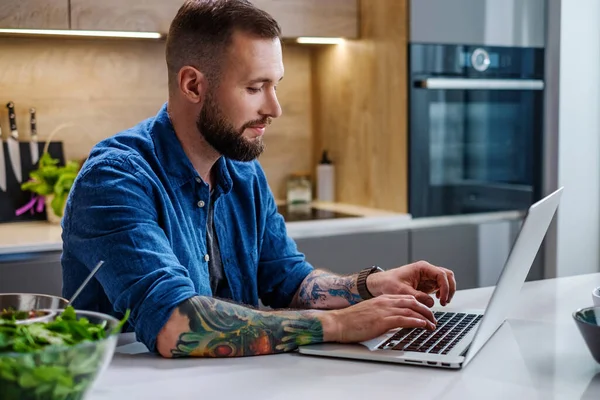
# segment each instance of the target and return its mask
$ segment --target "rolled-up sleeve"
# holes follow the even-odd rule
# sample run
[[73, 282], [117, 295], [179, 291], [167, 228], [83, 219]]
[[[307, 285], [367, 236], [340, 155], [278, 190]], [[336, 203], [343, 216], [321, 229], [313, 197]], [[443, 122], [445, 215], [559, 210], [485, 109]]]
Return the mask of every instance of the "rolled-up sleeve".
[[130, 323], [134, 328], [137, 336], [151, 351], [156, 352], [156, 337], [168, 319], [173, 309], [183, 301], [198, 294], [211, 295], [204, 293], [197, 293], [186, 269], [180, 263], [174, 254], [168, 239], [159, 223], [158, 211], [152, 195], [152, 188], [141, 172], [135, 170], [128, 159], [116, 161], [103, 161], [82, 172], [74, 185], [67, 210], [68, 220], [63, 239], [71, 254], [90, 269], [102, 259], [105, 263], [95, 275], [116, 312], [123, 313], [127, 309], [131, 310]]
[[305, 259], [305, 255], [298, 251], [296, 244], [292, 238], [288, 235], [284, 219], [277, 211], [277, 207], [270, 191], [265, 204], [266, 221], [258, 269], [258, 282], [259, 296], [265, 305], [276, 308], [288, 307], [302, 282], [314, 269]]

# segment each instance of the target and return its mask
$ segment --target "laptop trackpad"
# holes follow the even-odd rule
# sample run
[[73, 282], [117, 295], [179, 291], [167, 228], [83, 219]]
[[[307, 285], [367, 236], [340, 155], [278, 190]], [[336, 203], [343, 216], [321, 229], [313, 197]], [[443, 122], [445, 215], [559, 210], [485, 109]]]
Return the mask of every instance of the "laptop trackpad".
[[398, 331], [401, 329], [396, 329], [385, 334], [377, 337], [373, 339], [361, 342], [359, 343], [362, 345], [366, 347], [371, 351], [377, 350], [380, 345], [384, 343], [390, 338]]

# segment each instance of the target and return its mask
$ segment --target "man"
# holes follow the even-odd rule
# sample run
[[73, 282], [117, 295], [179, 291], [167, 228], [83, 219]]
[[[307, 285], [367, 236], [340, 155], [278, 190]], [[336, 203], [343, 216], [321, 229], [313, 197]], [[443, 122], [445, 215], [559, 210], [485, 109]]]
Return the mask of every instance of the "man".
[[[263, 150], [262, 136], [272, 119], [282, 115], [275, 88], [284, 75], [279, 26], [274, 19], [245, 0], [190, 0], [182, 6], [171, 25], [166, 46], [169, 87], [169, 102], [153, 117], [96, 145], [73, 186], [63, 221], [63, 252], [64, 296], [69, 298], [98, 261], [106, 262], [79, 298], [77, 307], [120, 315], [130, 308], [130, 322], [139, 340], [164, 357], [197, 356], [215, 357], [255, 355], [292, 351], [301, 345], [327, 341], [356, 342], [371, 339], [395, 327], [435, 328], [431, 294], [435, 292], [442, 305], [449, 303], [455, 291], [453, 272], [421, 262], [383, 272], [368, 267], [360, 275], [342, 277], [314, 269], [297, 250], [294, 242], [288, 236], [257, 158]], [[289, 310], [257, 311], [259, 299], [269, 307]]]

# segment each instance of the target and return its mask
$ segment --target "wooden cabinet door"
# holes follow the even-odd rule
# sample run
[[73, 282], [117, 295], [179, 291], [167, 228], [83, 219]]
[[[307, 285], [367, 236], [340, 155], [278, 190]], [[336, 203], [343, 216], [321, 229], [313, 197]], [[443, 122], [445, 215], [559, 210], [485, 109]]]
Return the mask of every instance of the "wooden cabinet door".
[[255, 5], [271, 14], [281, 25], [283, 37], [293, 38], [303, 36], [334, 37], [358, 38], [358, 0], [254, 0]]
[[[138, 31], [167, 33], [172, 20], [183, 2], [182, 0], [140, 0], [134, 1], [112, 0], [71, 0], [71, 20], [73, 29], [100, 30]], [[270, 13], [281, 25], [283, 37], [290, 38], [301, 36], [346, 37], [353, 38], [358, 36], [358, 7], [357, 0], [253, 0], [256, 6]]]
[[32, 29], [69, 29], [69, 21], [68, 0], [0, 0], [0, 28], [14, 28], [21, 29], [25, 28]]
[[73, 29], [151, 32], [167, 33], [171, 22], [180, 6], [183, 4], [183, 0], [138, 0], [134, 1], [112, 0], [71, 0], [71, 23]]

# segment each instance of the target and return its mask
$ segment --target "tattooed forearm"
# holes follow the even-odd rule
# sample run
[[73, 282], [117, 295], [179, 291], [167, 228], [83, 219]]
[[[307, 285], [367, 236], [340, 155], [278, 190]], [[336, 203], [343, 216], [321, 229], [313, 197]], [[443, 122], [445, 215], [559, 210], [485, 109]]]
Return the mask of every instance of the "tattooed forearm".
[[303, 282], [294, 299], [291, 307], [307, 308], [330, 309], [342, 308], [360, 302], [361, 298], [356, 287], [356, 276], [342, 277], [321, 271], [312, 271]]
[[212, 298], [199, 296], [189, 299], [180, 305], [178, 309], [179, 313], [189, 319], [190, 330], [180, 334], [175, 348], [171, 350], [171, 356], [176, 357], [190, 356], [209, 357], [225, 357], [246, 356], [278, 353], [292, 351], [301, 345], [323, 342], [323, 327], [321, 321], [315, 316], [315, 312], [300, 312], [296, 311], [276, 312], [263, 312]]

